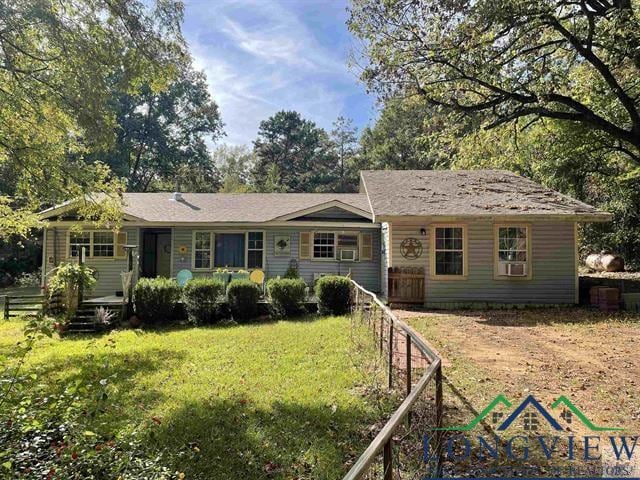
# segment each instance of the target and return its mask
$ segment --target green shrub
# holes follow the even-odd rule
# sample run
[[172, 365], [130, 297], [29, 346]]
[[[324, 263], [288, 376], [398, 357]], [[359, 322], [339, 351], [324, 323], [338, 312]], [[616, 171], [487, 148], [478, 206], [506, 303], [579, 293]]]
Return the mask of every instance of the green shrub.
[[195, 325], [212, 323], [220, 318], [220, 300], [224, 295], [225, 289], [225, 285], [222, 281], [211, 278], [197, 278], [189, 281], [183, 289], [182, 296], [184, 305], [187, 315], [189, 321]]
[[260, 298], [260, 289], [256, 284], [249, 280], [232, 280], [227, 287], [227, 294], [229, 307], [234, 320], [239, 321], [245, 321], [257, 317], [258, 313], [258, 302]]
[[315, 293], [318, 299], [318, 303], [319, 313], [323, 315], [341, 315], [349, 312], [351, 305], [351, 282], [347, 277], [339, 276], [324, 276], [317, 281], [315, 287]]
[[272, 279], [268, 281], [266, 287], [270, 300], [272, 312], [276, 317], [284, 317], [297, 315], [302, 313], [306, 296], [306, 285], [303, 279], [292, 279], [287, 278], [283, 279]]
[[289, 266], [284, 275], [284, 278], [291, 279], [295, 279], [299, 278], [299, 273], [297, 267], [293, 266]]
[[181, 289], [176, 280], [159, 277], [154, 279], [144, 278], [138, 280], [134, 290], [134, 301], [136, 314], [146, 322], [155, 324], [172, 319], [173, 317], [181, 295]]

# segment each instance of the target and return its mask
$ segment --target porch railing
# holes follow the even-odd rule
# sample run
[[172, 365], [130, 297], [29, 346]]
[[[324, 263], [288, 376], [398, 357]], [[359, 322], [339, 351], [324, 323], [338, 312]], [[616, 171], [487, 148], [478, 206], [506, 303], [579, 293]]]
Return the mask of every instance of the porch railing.
[[410, 478], [440, 477], [442, 473], [442, 441], [443, 409], [443, 386], [441, 359], [412, 328], [397, 318], [395, 314], [373, 294], [352, 280], [354, 306], [353, 310], [354, 320], [362, 322], [370, 329], [385, 365], [388, 386], [390, 390], [402, 393], [403, 401], [342, 480], [352, 480], [380, 478], [386, 480]]
[[424, 268], [420, 267], [393, 267], [388, 269], [388, 298], [389, 302], [406, 303], [421, 303], [424, 301], [425, 289], [425, 277]]

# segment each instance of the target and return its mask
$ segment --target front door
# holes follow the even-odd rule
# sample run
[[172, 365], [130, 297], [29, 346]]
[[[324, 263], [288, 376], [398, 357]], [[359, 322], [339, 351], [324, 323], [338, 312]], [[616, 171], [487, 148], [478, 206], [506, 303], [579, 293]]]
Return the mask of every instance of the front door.
[[171, 229], [144, 229], [142, 232], [142, 255], [141, 276], [144, 277], [154, 278], [160, 276], [169, 278], [171, 274]]

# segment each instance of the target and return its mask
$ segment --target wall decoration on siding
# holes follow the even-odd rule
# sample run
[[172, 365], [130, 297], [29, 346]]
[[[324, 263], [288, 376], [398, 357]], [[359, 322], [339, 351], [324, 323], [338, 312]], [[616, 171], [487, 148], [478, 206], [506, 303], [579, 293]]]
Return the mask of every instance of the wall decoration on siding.
[[418, 239], [414, 238], [406, 238], [401, 242], [400, 247], [400, 252], [403, 257], [407, 259], [412, 260], [420, 258], [423, 252], [422, 243]]
[[178, 249], [180, 254], [186, 254], [188, 250], [188, 247], [185, 245], [180, 245]]
[[274, 245], [275, 253], [274, 251], [275, 256], [289, 256], [291, 252], [290, 235], [276, 235], [274, 238]]

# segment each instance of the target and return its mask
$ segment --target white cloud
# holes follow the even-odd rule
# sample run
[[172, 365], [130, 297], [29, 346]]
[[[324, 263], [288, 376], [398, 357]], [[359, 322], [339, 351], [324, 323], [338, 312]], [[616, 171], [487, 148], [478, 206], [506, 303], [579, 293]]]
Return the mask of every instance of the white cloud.
[[[214, 10], [208, 5], [187, 2], [185, 32], [197, 68], [205, 71], [213, 98], [219, 104], [227, 136], [223, 141], [232, 144], [249, 144], [255, 139], [260, 122], [282, 109], [297, 110], [305, 117], [327, 128], [338, 115], [344, 114], [346, 97], [360, 91], [343, 58], [345, 52], [320, 45], [312, 30], [288, 8], [272, 0], [260, 0], [237, 3], [219, 2]], [[335, 28], [344, 28], [338, 24]]]

